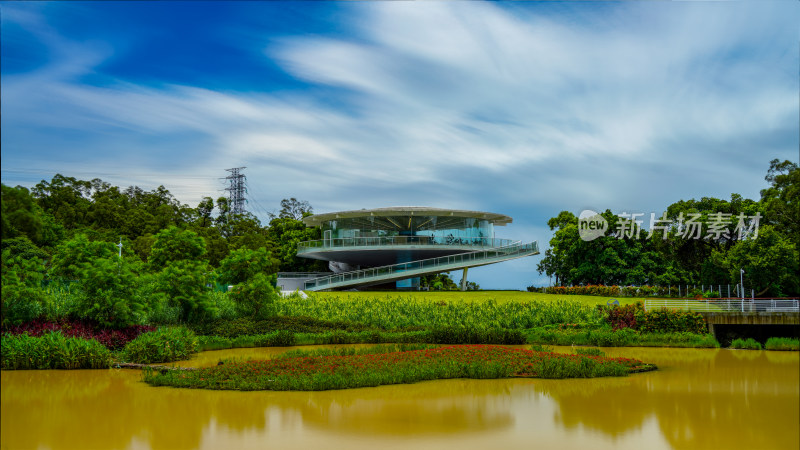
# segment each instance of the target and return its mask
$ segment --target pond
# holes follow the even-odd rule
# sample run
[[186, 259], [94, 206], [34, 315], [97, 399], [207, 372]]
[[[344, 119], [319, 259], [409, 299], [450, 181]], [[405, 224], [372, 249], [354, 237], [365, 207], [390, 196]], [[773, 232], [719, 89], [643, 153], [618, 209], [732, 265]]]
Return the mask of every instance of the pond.
[[[604, 348], [609, 356], [626, 356], [658, 364], [660, 371], [615, 378], [567, 380], [516, 379], [504, 380], [446, 380], [341, 391], [309, 392], [249, 392], [209, 391], [150, 387], [141, 382], [138, 370], [27, 371], [5, 371], [1, 372], [0, 448], [98, 449], [341, 448], [494, 448], [639, 449], [679, 448], [683, 449], [800, 448], [800, 353], [716, 349]], [[274, 348], [208, 351], [181, 365], [213, 365], [221, 358], [263, 358], [287, 350]]]

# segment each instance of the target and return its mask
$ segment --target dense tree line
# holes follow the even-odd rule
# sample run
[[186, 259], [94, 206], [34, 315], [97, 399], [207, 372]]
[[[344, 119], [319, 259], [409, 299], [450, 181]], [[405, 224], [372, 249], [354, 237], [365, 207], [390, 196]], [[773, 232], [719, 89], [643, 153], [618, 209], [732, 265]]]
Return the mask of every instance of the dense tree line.
[[264, 226], [252, 213], [232, 214], [228, 199], [205, 197], [194, 208], [178, 202], [163, 185], [149, 192], [135, 186], [122, 189], [98, 179], [87, 181], [57, 174], [49, 181], [42, 181], [31, 189], [2, 185], [2, 313], [4, 326], [41, 316], [53, 301], [42, 288], [46, 283], [76, 284], [78, 305], [74, 307], [84, 316], [105, 326], [121, 326], [163, 313], [164, 308], [179, 312], [179, 321], [196, 321], [214, 315], [215, 303], [209, 299], [209, 285], [238, 285], [232, 296], [239, 314], [255, 316], [268, 316], [271, 310], [262, 300], [270, 296], [274, 285], [274, 274], [279, 271], [325, 271], [325, 263], [296, 257], [297, 242], [321, 238], [318, 229], [305, 227], [300, 219], [313, 212], [308, 202], [289, 199], [282, 200], [280, 213]]
[[608, 210], [600, 214], [608, 225], [600, 237], [582, 240], [579, 218], [566, 210], [549, 220], [548, 225], [554, 232], [550, 245], [538, 267], [539, 273], [555, 278], [555, 285], [665, 285], [687, 284], [698, 285], [739, 284], [741, 268], [745, 271], [745, 287], [755, 289], [756, 295], [784, 296], [800, 294], [799, 254], [800, 242], [800, 170], [796, 163], [772, 160], [766, 177], [769, 187], [761, 191], [761, 200], [754, 201], [733, 193], [728, 200], [707, 197], [677, 202], [669, 206], [663, 216], [655, 219], [656, 228], [646, 231], [640, 226], [651, 223], [650, 217], [639, 218], [643, 223], [638, 225], [633, 217], [621, 217]]

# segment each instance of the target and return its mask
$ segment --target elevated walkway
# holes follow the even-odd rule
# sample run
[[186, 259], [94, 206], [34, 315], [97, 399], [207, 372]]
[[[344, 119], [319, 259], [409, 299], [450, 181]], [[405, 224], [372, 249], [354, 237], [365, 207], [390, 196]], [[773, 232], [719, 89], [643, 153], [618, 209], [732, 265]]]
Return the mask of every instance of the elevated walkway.
[[533, 255], [539, 254], [538, 245], [535, 241], [528, 244], [517, 243], [501, 247], [420, 260], [335, 274], [305, 281], [304, 290], [315, 291], [360, 287], [406, 279], [423, 275], [481, 266]]

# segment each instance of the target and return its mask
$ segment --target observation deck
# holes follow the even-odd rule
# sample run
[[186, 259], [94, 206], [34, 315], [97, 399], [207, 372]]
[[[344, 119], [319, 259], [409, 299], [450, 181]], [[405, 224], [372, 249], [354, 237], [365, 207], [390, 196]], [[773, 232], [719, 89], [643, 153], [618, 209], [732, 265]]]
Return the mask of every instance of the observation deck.
[[484, 265], [538, 253], [536, 242], [523, 245], [518, 241], [495, 237], [494, 227], [510, 224], [513, 218], [505, 215], [479, 211], [408, 206], [355, 210], [326, 213], [306, 217], [302, 220], [307, 226], [321, 228], [322, 239], [298, 243], [296, 256], [327, 261], [337, 278], [323, 277], [305, 281], [305, 288], [313, 290], [360, 286], [397, 281], [397, 288], [412, 289], [419, 284], [420, 275]]

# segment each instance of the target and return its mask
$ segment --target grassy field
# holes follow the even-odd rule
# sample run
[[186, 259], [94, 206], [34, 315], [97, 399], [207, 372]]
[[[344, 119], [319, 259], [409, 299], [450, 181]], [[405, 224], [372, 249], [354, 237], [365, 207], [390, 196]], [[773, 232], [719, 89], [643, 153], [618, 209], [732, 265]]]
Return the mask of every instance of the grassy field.
[[[421, 291], [338, 291], [334, 292], [317, 292], [308, 294], [329, 298], [337, 297], [346, 299], [367, 298], [394, 298], [401, 297], [412, 298], [416, 300], [428, 300], [434, 302], [442, 302], [482, 301], [492, 299], [500, 303], [511, 301], [524, 302], [536, 301], [553, 302], [560, 300], [574, 301], [589, 305], [605, 304], [610, 301], [612, 297], [607, 297], [572, 295], [559, 295], [518, 291], [431, 291], [427, 292]], [[621, 305], [634, 303], [642, 299], [632, 298], [616, 298]]]
[[[384, 299], [402, 297], [417, 300], [425, 300], [437, 303], [444, 302], [449, 304], [454, 303], [493, 300], [499, 303], [512, 302], [555, 302], [561, 300], [577, 302], [586, 305], [604, 305], [616, 299], [620, 305], [633, 304], [639, 301], [644, 301], [645, 298], [588, 296], [584, 295], [565, 295], [538, 293], [519, 291], [433, 291], [426, 292], [422, 291], [337, 291], [335, 292], [316, 292], [307, 294], [319, 296], [324, 299], [339, 298], [350, 300], [372, 298]], [[676, 309], [723, 311], [720, 308], [699, 303], [689, 300], [686, 307], [681, 307]]]

